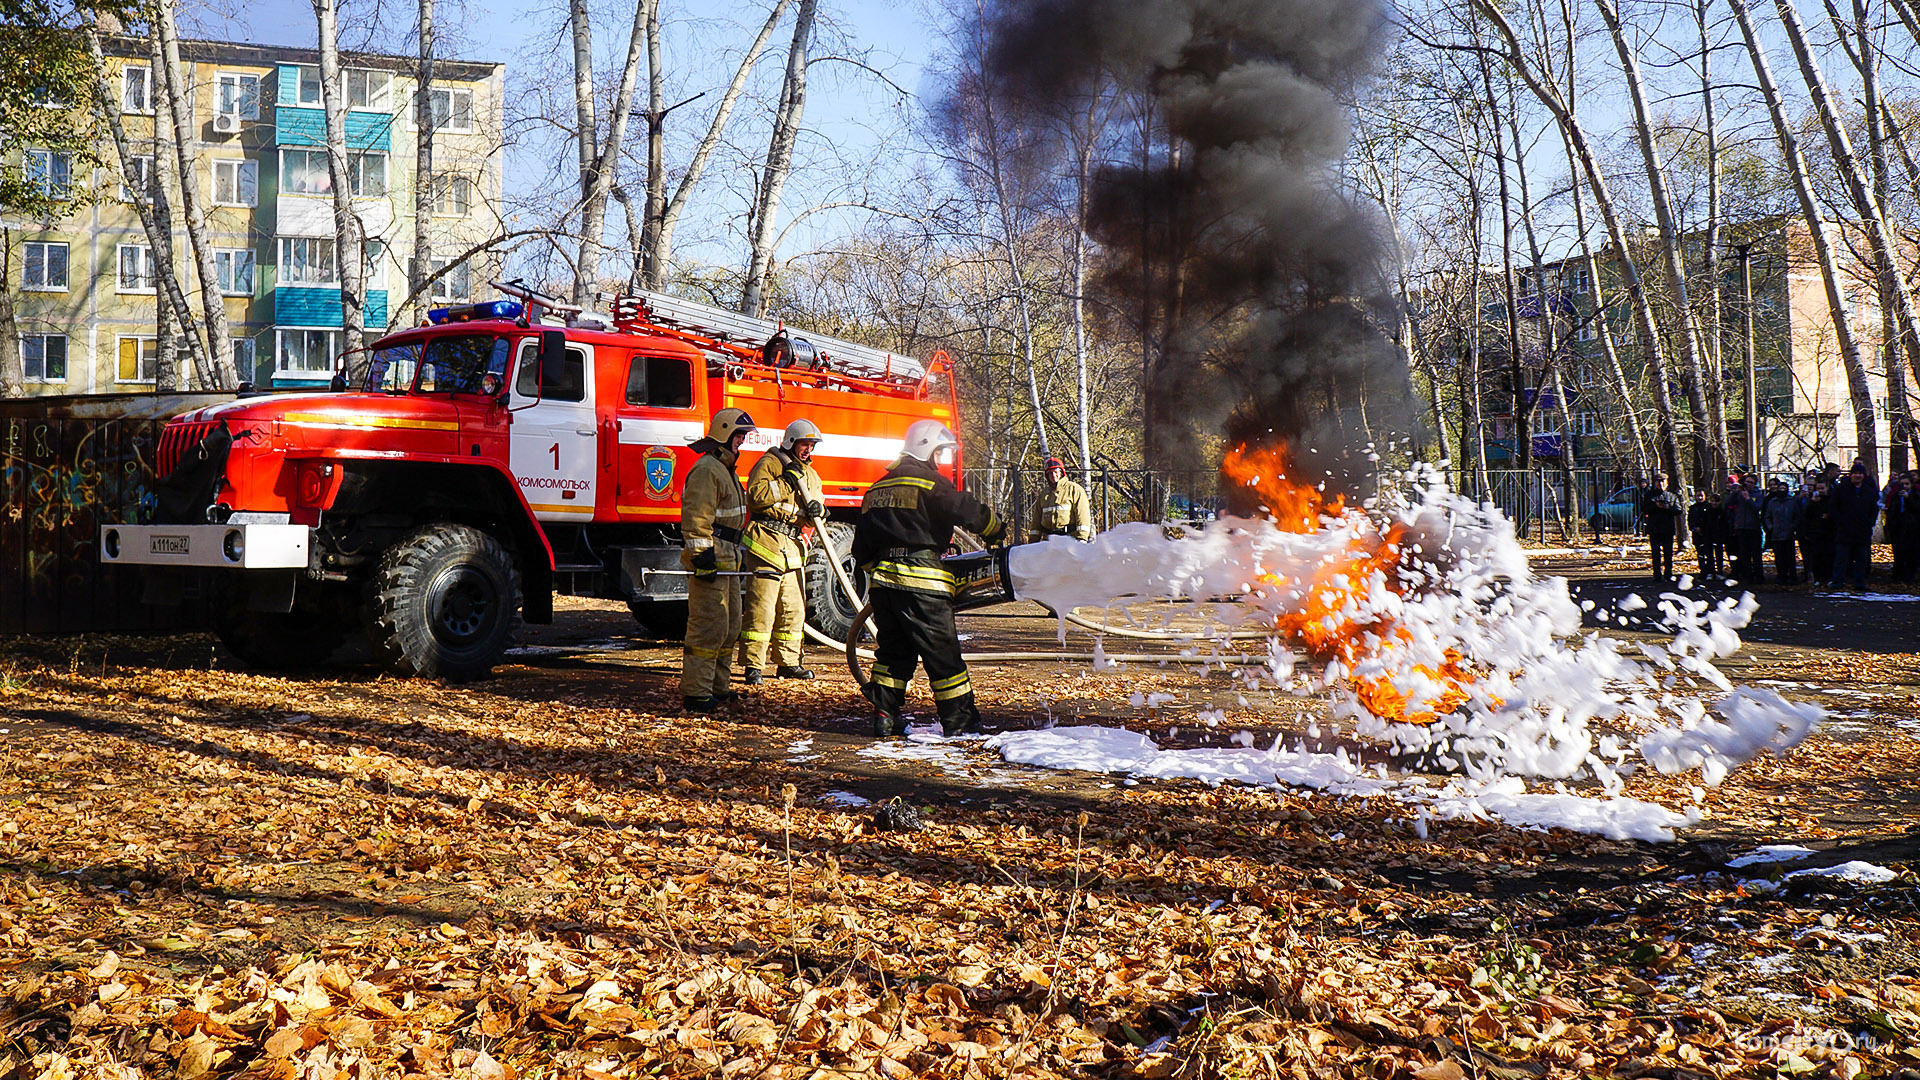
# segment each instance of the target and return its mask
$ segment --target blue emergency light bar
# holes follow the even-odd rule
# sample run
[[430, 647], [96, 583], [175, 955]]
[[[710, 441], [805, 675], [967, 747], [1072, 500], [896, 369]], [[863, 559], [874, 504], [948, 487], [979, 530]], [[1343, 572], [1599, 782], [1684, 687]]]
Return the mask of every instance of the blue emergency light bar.
[[437, 325], [445, 323], [493, 319], [517, 319], [522, 315], [523, 307], [519, 302], [511, 300], [498, 300], [440, 308], [429, 309], [428, 322]]

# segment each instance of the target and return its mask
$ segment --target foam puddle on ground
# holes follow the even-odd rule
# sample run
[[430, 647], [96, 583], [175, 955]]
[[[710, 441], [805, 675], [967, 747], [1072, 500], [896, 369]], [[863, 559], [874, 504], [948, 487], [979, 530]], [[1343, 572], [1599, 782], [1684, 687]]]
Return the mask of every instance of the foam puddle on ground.
[[[1769, 688], [1735, 688], [1712, 662], [1733, 653], [1757, 603], [1750, 594], [1716, 603], [1687, 596], [1686, 582], [1648, 602], [1635, 594], [1616, 606], [1639, 627], [1661, 630], [1663, 642], [1624, 641], [1585, 630], [1564, 578], [1534, 576], [1506, 517], [1448, 490], [1439, 474], [1422, 466], [1363, 507], [1344, 507], [1270, 472], [1247, 479], [1269, 507], [1269, 518], [1223, 518], [1185, 530], [1140, 523], [1119, 526], [1085, 544], [1060, 537], [1009, 551], [1015, 593], [1060, 611], [1156, 600], [1208, 621], [1193, 647], [1254, 657], [1259, 663], [1229, 668], [1240, 692], [1323, 693], [1353, 734], [1395, 752], [1427, 758], [1452, 775], [1437, 784], [1366, 770], [1350, 756], [1282, 746], [1169, 750], [1134, 732], [1108, 728], [1065, 728], [998, 735], [986, 745], [1014, 763], [1138, 776], [1306, 788], [1345, 795], [1394, 797], [1420, 803], [1422, 818], [1498, 818], [1520, 826], [1563, 827], [1620, 838], [1672, 840], [1674, 829], [1701, 820], [1697, 805], [1678, 810], [1622, 795], [1628, 777], [1647, 766], [1665, 775], [1694, 771], [1708, 787], [1754, 756], [1791, 749], [1825, 714], [1819, 706], [1789, 701]], [[1598, 785], [1598, 797], [1567, 791], [1574, 783]]]

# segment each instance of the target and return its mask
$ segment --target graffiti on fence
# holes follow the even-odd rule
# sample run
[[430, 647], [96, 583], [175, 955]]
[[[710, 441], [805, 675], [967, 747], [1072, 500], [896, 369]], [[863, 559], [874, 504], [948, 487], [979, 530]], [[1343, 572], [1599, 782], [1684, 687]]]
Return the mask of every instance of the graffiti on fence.
[[60, 419], [33, 420], [7, 419], [0, 443], [0, 490], [6, 494], [4, 518], [15, 530], [28, 581], [53, 576], [64, 561], [68, 565], [63, 577], [84, 581], [92, 557], [93, 531], [102, 520], [135, 520], [151, 504], [151, 425]]

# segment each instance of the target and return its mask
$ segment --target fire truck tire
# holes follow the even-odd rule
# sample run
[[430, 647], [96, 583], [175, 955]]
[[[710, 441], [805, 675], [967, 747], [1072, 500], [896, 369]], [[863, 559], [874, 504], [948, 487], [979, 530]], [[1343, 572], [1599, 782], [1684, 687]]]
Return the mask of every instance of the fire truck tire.
[[221, 588], [214, 605], [215, 632], [224, 646], [248, 667], [269, 670], [297, 670], [323, 666], [346, 639], [351, 628], [331, 614], [297, 607], [289, 612], [265, 612], [250, 610], [247, 585], [237, 580]]
[[854, 530], [851, 524], [835, 521], [826, 526], [834, 548], [840, 553], [842, 565], [861, 595], [858, 603], [849, 601], [829, 566], [826, 548], [814, 545], [803, 569], [803, 587], [808, 623], [833, 640], [844, 640], [865, 600], [865, 577], [852, 562], [851, 549]]
[[658, 640], [684, 640], [688, 616], [688, 604], [683, 600], [629, 599], [628, 605], [637, 622], [645, 633]]
[[383, 553], [372, 582], [367, 620], [369, 638], [379, 663], [401, 673], [461, 682], [485, 676], [505, 652], [519, 624], [522, 601], [520, 577], [513, 558], [496, 539], [476, 527], [441, 522], [416, 531]]

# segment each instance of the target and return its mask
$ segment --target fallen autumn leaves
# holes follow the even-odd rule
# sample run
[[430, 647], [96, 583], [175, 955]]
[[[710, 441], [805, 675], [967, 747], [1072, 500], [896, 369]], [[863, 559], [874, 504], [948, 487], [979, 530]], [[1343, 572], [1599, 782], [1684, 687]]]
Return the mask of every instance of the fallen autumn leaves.
[[[772, 687], [736, 718], [695, 723], [664, 715], [671, 681], [619, 668], [509, 669], [491, 683], [459, 688], [354, 675], [309, 679], [76, 661], [67, 665], [16, 661], [0, 683], [9, 750], [0, 783], [0, 1076], [478, 1077], [1074, 1075], [1479, 1077], [1887, 1072], [1920, 1061], [1911, 881], [1856, 896], [1794, 890], [1748, 897], [1698, 853], [1471, 823], [1438, 823], [1419, 841], [1396, 804], [1174, 783], [1069, 795], [914, 779], [901, 788], [929, 821], [920, 832], [881, 832], [819, 797], [850, 781], [847, 752], [802, 765], [775, 746], [853, 711], [830, 690]], [[1860, 748], [1817, 739], [1792, 760], [1768, 764], [1713, 794], [1716, 814], [1765, 826], [1803, 810], [1771, 801], [1805, 777], [1911, 776], [1920, 757], [1903, 744]], [[1757, 956], [1803, 992], [1804, 1006], [1744, 992]]]

